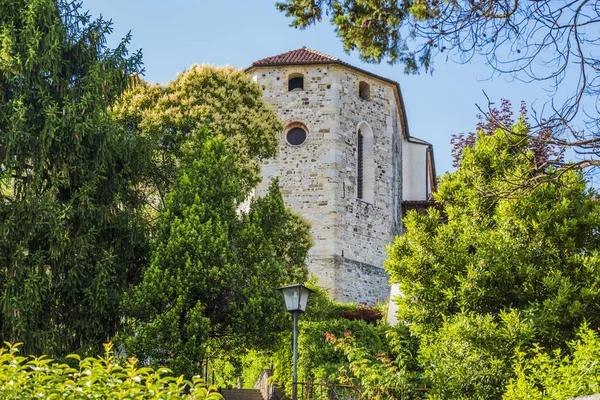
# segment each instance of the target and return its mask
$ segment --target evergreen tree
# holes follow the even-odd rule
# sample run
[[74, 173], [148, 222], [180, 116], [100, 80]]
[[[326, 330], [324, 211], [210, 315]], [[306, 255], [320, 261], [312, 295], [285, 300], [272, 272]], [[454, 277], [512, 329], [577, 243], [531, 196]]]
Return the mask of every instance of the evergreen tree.
[[279, 292], [274, 289], [286, 283], [305, 280], [307, 273], [304, 261], [311, 243], [308, 227], [301, 219], [285, 209], [277, 184], [273, 183], [267, 196], [252, 201], [248, 213], [239, 209], [240, 202], [250, 194], [244, 167], [234, 150], [223, 136], [212, 137], [202, 128], [183, 146], [179, 169], [180, 175], [167, 199], [165, 210], [161, 213], [151, 265], [144, 273], [142, 282], [126, 300], [125, 304], [130, 316], [130, 329], [124, 340], [129, 352], [149, 362], [167, 365], [178, 373], [194, 374], [199, 373], [206, 358], [220, 356], [235, 349], [238, 353], [250, 348], [265, 348], [272, 344], [283, 325], [280, 320], [285, 317]]
[[128, 56], [128, 36], [113, 50], [106, 46], [106, 37], [111, 31], [111, 23], [100, 19], [92, 21], [87, 13], [81, 13], [80, 2], [64, 0], [0, 0], [0, 337], [4, 340], [23, 341], [25, 353], [59, 355], [77, 351], [99, 350], [98, 345], [110, 338], [119, 326], [119, 306], [122, 294], [129, 284], [135, 281], [146, 252], [138, 199], [132, 188], [136, 183], [137, 160], [134, 141], [122, 134], [107, 114], [108, 109], [130, 84], [133, 76], [140, 71], [140, 53]]

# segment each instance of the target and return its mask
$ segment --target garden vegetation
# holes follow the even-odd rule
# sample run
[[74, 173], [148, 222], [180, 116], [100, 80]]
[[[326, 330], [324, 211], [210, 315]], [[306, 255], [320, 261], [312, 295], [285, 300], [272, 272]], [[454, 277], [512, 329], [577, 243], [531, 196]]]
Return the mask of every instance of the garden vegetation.
[[[113, 49], [106, 45], [111, 23], [82, 13], [79, 2], [68, 0], [0, 0], [0, 337], [14, 344], [0, 352], [0, 394], [2, 398], [220, 398], [195, 376], [210, 367], [223, 385], [231, 385], [240, 374], [249, 386], [265, 368], [273, 368], [273, 378], [290, 391], [291, 363], [291, 322], [274, 287], [309, 280], [305, 259], [311, 244], [308, 224], [285, 207], [276, 181], [260, 196], [252, 196], [260, 180], [260, 161], [276, 154], [281, 122], [262, 99], [261, 91], [242, 70], [194, 65], [163, 87], [142, 81], [141, 54], [128, 52], [128, 36]], [[404, 220], [405, 233], [390, 246], [386, 269], [400, 288], [398, 326], [386, 326], [381, 306], [337, 304], [318, 287], [300, 324], [300, 380], [317, 385], [345, 387], [364, 399], [469, 399], [566, 398], [600, 391], [599, 349], [600, 345], [600, 203], [581, 173], [564, 161], [562, 144], [547, 127], [534, 133], [524, 114], [514, 121], [503, 110], [490, 113], [475, 135], [455, 138], [456, 171], [441, 177], [433, 205], [425, 214], [410, 212]], [[312, 23], [319, 14], [298, 15], [303, 6], [324, 3], [299, 0], [279, 4], [302, 24]], [[414, 2], [409, 12], [426, 12], [426, 22], [440, 17], [417, 5], [440, 7], [438, 2]], [[118, 358], [107, 344], [103, 357], [95, 357], [110, 340], [118, 342]], [[340, 1], [325, 2], [341, 13]], [[346, 23], [337, 14], [334, 23]], [[20, 354], [47, 354], [28, 358]]]
[[307, 280], [306, 255], [311, 243], [308, 224], [285, 207], [276, 181], [262, 198], [251, 195], [260, 180], [260, 161], [276, 154], [281, 124], [275, 112], [263, 101], [261, 91], [242, 70], [194, 65], [164, 87], [142, 81], [141, 53], [128, 54], [128, 36], [113, 49], [105, 45], [112, 26], [103, 19], [92, 20], [76, 0], [13, 0], [0, 2], [0, 238], [0, 334], [5, 341], [22, 342], [21, 349], [28, 354], [42, 354], [61, 359], [72, 353], [95, 355], [106, 342], [115, 339], [126, 356], [136, 356], [146, 365], [165, 367], [189, 377], [202, 371], [206, 360], [270, 346], [283, 327], [277, 321], [285, 316], [276, 286]]
[[130, 358], [124, 362], [118, 361], [113, 355], [111, 342], [105, 345], [105, 354], [101, 357], [90, 357], [82, 358], [76, 354], [71, 354], [66, 357], [66, 362], [60, 362], [44, 357], [25, 357], [20, 354], [20, 344], [5, 343], [6, 347], [0, 349], [0, 398], [5, 399], [24, 400], [33, 398], [54, 399], [88, 399], [92, 398], [111, 399], [143, 399], [150, 400], [203, 399], [214, 400], [223, 399], [215, 387], [208, 387], [199, 377], [194, 377], [190, 380], [184, 380], [183, 376], [173, 377], [168, 369], [164, 368], [156, 370], [146, 367], [138, 367], [138, 359]]

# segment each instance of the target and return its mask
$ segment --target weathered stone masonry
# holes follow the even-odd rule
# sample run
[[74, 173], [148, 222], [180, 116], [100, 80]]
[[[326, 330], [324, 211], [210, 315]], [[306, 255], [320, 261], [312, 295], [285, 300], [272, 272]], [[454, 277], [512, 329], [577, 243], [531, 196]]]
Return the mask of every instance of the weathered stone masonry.
[[[305, 48], [256, 62], [247, 70], [262, 89], [266, 101], [270, 103], [288, 128], [281, 133], [280, 152], [278, 158], [264, 161], [263, 168], [263, 181], [257, 190], [258, 195], [264, 194], [271, 179], [278, 177], [285, 203], [304, 216], [311, 224], [315, 243], [309, 255], [309, 269], [329, 291], [330, 295], [340, 301], [368, 301], [385, 300], [389, 293], [388, 279], [383, 266], [386, 255], [386, 247], [401, 230], [400, 222], [403, 178], [402, 147], [408, 136], [404, 128], [405, 117], [398, 87], [392, 82], [352, 67], [328, 56]], [[301, 127], [307, 131], [307, 139], [301, 145], [291, 145], [286, 138], [287, 131], [294, 127]], [[363, 199], [357, 198], [359, 145], [358, 141], [359, 129], [361, 136]], [[288, 91], [288, 78], [303, 76], [303, 89]], [[359, 83], [368, 89], [368, 100], [359, 96]]]

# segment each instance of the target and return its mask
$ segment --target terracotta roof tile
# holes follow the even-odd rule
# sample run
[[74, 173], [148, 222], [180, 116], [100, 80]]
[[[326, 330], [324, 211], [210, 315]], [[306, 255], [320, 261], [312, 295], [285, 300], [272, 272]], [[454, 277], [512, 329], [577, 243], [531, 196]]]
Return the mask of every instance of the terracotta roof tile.
[[333, 63], [340, 62], [339, 58], [332, 57], [314, 50], [304, 47], [302, 48], [262, 59], [254, 62], [251, 66], [268, 66], [287, 65], [310, 64]]

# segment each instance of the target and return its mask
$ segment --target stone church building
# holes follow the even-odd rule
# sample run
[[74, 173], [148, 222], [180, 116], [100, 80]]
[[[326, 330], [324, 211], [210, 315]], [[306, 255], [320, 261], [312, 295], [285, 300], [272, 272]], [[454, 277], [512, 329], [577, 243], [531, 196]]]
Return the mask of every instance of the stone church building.
[[277, 158], [263, 161], [263, 181], [255, 193], [262, 196], [273, 178], [278, 177], [283, 196], [287, 205], [305, 217], [311, 223], [314, 244], [308, 259], [309, 270], [329, 292], [330, 296], [340, 301], [371, 302], [387, 299], [390, 289], [384, 266], [386, 248], [402, 230], [402, 216], [405, 209], [426, 207], [435, 184], [435, 170], [432, 145], [410, 135], [401, 90], [397, 82], [374, 74], [308, 48], [301, 48], [254, 62], [247, 70], [263, 91], [264, 99], [272, 106], [286, 126], [281, 134], [280, 151]]

